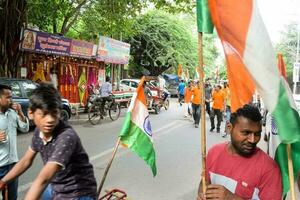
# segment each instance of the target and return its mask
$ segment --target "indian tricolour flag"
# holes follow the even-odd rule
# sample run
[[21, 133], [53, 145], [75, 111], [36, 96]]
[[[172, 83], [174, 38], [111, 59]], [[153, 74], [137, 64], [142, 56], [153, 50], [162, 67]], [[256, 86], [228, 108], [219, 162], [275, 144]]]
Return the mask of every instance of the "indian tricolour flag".
[[227, 62], [227, 69], [232, 102], [231, 101], [232, 110], [234, 111], [245, 104], [250, 102], [256, 88], [262, 98], [267, 109], [272, 115], [277, 126], [280, 143], [286, 144], [300, 142], [300, 119], [288, 85], [285, 80], [280, 74], [276, 62], [276, 55], [258, 9], [257, 1], [253, 0], [209, 0], [209, 4], [212, 20], [216, 28], [224, 49]]
[[151, 168], [154, 176], [156, 175], [155, 151], [154, 152], [153, 142], [152, 138], [153, 138], [147, 105], [146, 97], [145, 96], [143, 86], [145, 77], [143, 77], [140, 82], [138, 87], [132, 98], [130, 105], [127, 112], [125, 121], [121, 130], [120, 137], [122, 144], [126, 146], [141, 157]]

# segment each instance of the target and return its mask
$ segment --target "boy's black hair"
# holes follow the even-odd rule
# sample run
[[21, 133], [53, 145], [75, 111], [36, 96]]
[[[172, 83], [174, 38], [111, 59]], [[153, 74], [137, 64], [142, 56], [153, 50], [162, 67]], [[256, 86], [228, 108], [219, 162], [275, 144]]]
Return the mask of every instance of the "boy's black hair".
[[34, 112], [36, 109], [40, 109], [47, 113], [49, 113], [57, 111], [57, 109], [61, 110], [62, 108], [62, 103], [61, 98], [58, 92], [51, 83], [42, 83], [34, 90], [33, 91], [31, 97], [30, 95], [29, 109]]
[[236, 111], [237, 112], [232, 113], [230, 119], [230, 123], [234, 126], [237, 122], [238, 117], [242, 116], [248, 119], [249, 119], [254, 122], [261, 122], [262, 118], [261, 114], [258, 108], [252, 105], [248, 104], [247, 104], [240, 108]]
[[9, 86], [4, 84], [0, 84], [0, 95], [2, 96], [4, 93], [5, 88], [6, 89], [11, 91], [13, 89]]

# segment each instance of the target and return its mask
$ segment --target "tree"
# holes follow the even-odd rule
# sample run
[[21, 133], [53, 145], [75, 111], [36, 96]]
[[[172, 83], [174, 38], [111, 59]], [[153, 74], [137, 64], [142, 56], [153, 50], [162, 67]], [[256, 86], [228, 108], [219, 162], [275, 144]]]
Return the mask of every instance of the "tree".
[[[198, 65], [197, 42], [197, 35], [193, 29], [196, 30], [196, 19], [192, 20], [193, 16], [184, 16], [180, 18], [178, 15], [171, 15], [158, 10], [154, 10], [140, 17], [136, 22], [132, 28], [137, 32], [127, 40], [131, 45], [131, 52], [132, 58], [130, 63], [131, 75], [134, 76], [140, 76], [142, 71], [149, 71], [151, 75], [157, 76], [158, 75], [165, 71], [172, 73], [176, 73], [178, 64], [181, 64], [186, 69], [190, 69], [190, 74], [192, 77], [195, 72], [194, 68]], [[211, 64], [214, 57], [212, 54], [205, 54], [204, 57], [208, 64]], [[205, 41], [204, 46], [212, 46]], [[217, 52], [214, 46], [213, 49], [215, 55]], [[195, 23], [189, 23], [192, 21]]]
[[19, 51], [20, 38], [21, 28], [25, 20], [25, 12], [26, 0], [0, 0], [0, 75], [8, 77], [16, 77], [17, 75], [20, 57], [21, 57], [21, 53]]
[[296, 23], [292, 23], [288, 25], [285, 28], [281, 33], [280, 41], [277, 43], [276, 48], [277, 53], [282, 53], [286, 64], [286, 70], [289, 84], [292, 85], [293, 67], [294, 62], [296, 61], [297, 37], [297, 25]]
[[38, 27], [42, 30], [47, 32], [56, 33], [63, 35], [67, 33], [72, 26], [77, 23], [84, 10], [88, 9], [94, 2], [94, 0], [28, 0], [28, 10], [27, 8], [28, 16], [28, 22]]
[[93, 5], [86, 11], [82, 17], [82, 25], [79, 31], [82, 37], [89, 40], [94, 40], [99, 34], [117, 39], [122, 39], [133, 33], [131, 27], [134, 20], [139, 14], [146, 5], [146, 1], [140, 0], [130, 0], [126, 1], [112, 0], [103, 0], [97, 2]]

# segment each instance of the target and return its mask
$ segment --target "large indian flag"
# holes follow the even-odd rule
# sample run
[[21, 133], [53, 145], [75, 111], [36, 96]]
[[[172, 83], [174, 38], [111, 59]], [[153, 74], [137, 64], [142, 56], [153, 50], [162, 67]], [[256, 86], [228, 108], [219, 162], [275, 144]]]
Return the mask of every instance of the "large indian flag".
[[227, 62], [227, 69], [232, 102], [231, 103], [233, 111], [245, 104], [250, 102], [256, 88], [262, 98], [266, 107], [272, 115], [277, 126], [280, 143], [286, 144], [300, 141], [300, 119], [288, 85], [283, 77], [279, 73], [276, 62], [276, 56], [266, 29], [259, 13], [257, 1], [253, 0], [209, 0], [209, 5], [211, 16], [220, 38], [224, 49]]
[[[289, 190], [290, 188], [289, 181], [288, 163], [287, 152], [287, 145], [281, 142], [280, 138], [279, 138], [277, 125], [274, 118], [273, 118], [271, 114], [268, 114], [267, 116], [266, 129], [267, 134], [268, 132], [269, 138], [269, 154], [279, 165], [280, 166], [283, 179], [283, 191], [285, 195]], [[296, 181], [297, 176], [300, 172], [300, 141], [291, 144], [292, 156], [294, 176], [294, 177]], [[285, 64], [283, 60], [282, 54], [278, 54], [278, 68], [282, 77], [286, 80], [287, 80], [286, 73]]]
[[155, 157], [155, 152], [153, 146], [151, 125], [149, 119], [149, 115], [145, 96], [143, 86], [144, 80], [145, 78], [143, 77], [140, 82], [138, 87], [132, 98], [130, 105], [127, 112], [125, 121], [122, 129], [120, 134], [121, 142], [130, 149], [137, 154], [151, 167], [153, 175], [155, 176], [157, 172], [156, 168]]

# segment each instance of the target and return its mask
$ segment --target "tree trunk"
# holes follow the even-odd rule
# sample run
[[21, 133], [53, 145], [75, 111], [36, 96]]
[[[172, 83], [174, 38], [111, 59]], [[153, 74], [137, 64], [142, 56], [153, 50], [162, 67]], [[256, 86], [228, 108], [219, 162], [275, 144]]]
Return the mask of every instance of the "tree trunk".
[[19, 45], [21, 41], [20, 39], [21, 29], [26, 19], [25, 14], [26, 0], [0, 0], [0, 76], [11, 77], [17, 77], [20, 66], [19, 62], [21, 57], [21, 53], [19, 51]]
[[[86, 4], [87, 4], [87, 0], [82, 0], [82, 2], [80, 3], [65, 16], [64, 19], [61, 29], [60, 34], [65, 35], [73, 24], [75, 23], [80, 13], [81, 8]], [[73, 18], [73, 20], [70, 19]]]

